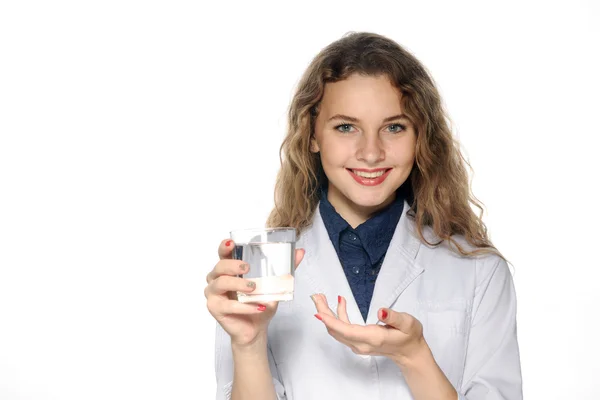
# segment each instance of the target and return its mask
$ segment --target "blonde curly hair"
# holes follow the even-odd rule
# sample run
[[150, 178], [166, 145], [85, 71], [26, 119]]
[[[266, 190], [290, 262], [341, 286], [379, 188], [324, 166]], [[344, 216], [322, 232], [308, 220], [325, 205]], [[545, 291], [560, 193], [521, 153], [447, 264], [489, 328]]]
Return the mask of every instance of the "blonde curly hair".
[[[326, 84], [343, 80], [353, 74], [372, 76], [386, 75], [402, 94], [402, 105], [404, 112], [415, 125], [417, 137], [415, 159], [415, 164], [408, 179], [410, 208], [407, 215], [415, 220], [418, 234], [422, 242], [434, 247], [447, 241], [456, 252], [464, 256], [473, 256], [488, 253], [494, 253], [505, 259], [489, 240], [486, 226], [482, 220], [483, 204], [472, 194], [466, 167], [472, 168], [461, 152], [459, 143], [452, 134], [448, 117], [442, 105], [441, 97], [431, 77], [424, 66], [410, 53], [393, 40], [375, 33], [365, 32], [351, 32], [324, 48], [312, 61], [300, 80], [288, 110], [288, 132], [280, 148], [281, 167], [275, 184], [275, 205], [267, 219], [267, 226], [286, 226], [295, 227], [299, 234], [311, 224], [319, 199], [321, 185], [327, 182], [321, 163], [319, 154], [310, 151], [310, 140], [314, 133], [314, 125]], [[423, 229], [427, 225], [439, 239], [439, 243], [430, 243], [424, 238]], [[462, 246], [455, 235], [460, 235], [464, 238]], [[471, 204], [479, 210], [479, 217], [474, 213]], [[465, 241], [473, 248], [469, 252], [464, 245]]]

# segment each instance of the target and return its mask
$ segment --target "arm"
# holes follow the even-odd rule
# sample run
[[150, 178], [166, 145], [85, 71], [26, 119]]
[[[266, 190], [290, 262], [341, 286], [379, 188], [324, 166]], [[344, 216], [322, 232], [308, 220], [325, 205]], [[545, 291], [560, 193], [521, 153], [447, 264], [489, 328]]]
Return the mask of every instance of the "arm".
[[395, 361], [400, 368], [410, 390], [416, 400], [461, 400], [456, 391], [436, 362], [424, 338], [419, 351], [413, 358]]
[[232, 345], [229, 335], [217, 323], [215, 354], [215, 363], [217, 382], [217, 400], [248, 400], [261, 399], [286, 400], [284, 388], [279, 379], [277, 369], [267, 344], [266, 335], [262, 336], [251, 346], [243, 347]]
[[232, 345], [232, 349], [234, 368], [234, 374], [232, 394], [232, 400], [242, 400], [263, 399], [275, 400], [277, 399], [269, 365], [267, 351], [267, 339], [266, 334], [258, 337], [257, 341], [251, 345], [246, 346]]
[[[271, 384], [267, 383], [272, 371], [278, 376], [277, 369], [267, 341], [268, 324], [277, 309], [277, 302], [268, 302], [258, 307], [254, 304], [240, 302], [231, 298], [231, 294], [240, 291], [250, 294], [257, 286], [252, 282], [239, 277], [240, 272], [247, 272], [249, 267], [244, 261], [232, 259], [233, 244], [232, 240], [223, 240], [219, 248], [220, 260], [206, 277], [207, 285], [204, 292], [207, 300], [207, 308], [217, 322], [215, 341], [215, 366], [217, 382], [217, 400], [231, 400], [233, 395], [234, 400], [285, 400], [285, 392], [281, 381], [271, 376]], [[304, 249], [296, 249], [295, 262], [297, 268], [304, 255]]]
[[357, 354], [383, 355], [391, 359], [400, 369], [415, 400], [458, 400], [457, 392], [437, 364], [429, 347], [422, 334], [422, 323], [409, 314], [399, 312], [389, 309], [379, 309], [378, 314], [379, 321], [385, 322], [386, 326], [378, 325], [359, 326], [350, 324], [346, 310], [346, 300], [341, 296], [338, 301], [338, 312], [339, 318], [329, 309], [325, 296], [321, 293], [312, 297], [318, 312], [315, 316], [323, 322], [327, 328], [329, 334], [342, 343], [348, 346]]
[[516, 328], [516, 296], [512, 277], [506, 261], [500, 258], [494, 258], [495, 262], [493, 266], [482, 265], [478, 273], [478, 279], [473, 306], [473, 314], [467, 350], [463, 380], [459, 394], [459, 400], [522, 400], [522, 382], [519, 351]]
[[522, 385], [519, 352], [516, 333], [516, 296], [511, 274], [505, 261], [499, 257], [492, 257], [478, 264], [471, 328], [468, 340], [465, 366], [461, 390], [456, 391], [436, 363], [429, 348], [423, 339], [413, 356], [394, 359], [400, 368], [416, 400], [436, 399], [463, 400], [522, 400]]

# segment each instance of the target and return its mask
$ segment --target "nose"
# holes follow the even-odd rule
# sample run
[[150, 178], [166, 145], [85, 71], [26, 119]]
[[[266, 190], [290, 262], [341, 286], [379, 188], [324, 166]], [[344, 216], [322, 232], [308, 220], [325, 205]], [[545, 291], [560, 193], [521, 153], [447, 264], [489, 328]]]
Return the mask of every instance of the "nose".
[[365, 134], [360, 138], [356, 155], [358, 160], [363, 161], [367, 164], [371, 164], [373, 165], [385, 159], [385, 153], [381, 139], [378, 134]]

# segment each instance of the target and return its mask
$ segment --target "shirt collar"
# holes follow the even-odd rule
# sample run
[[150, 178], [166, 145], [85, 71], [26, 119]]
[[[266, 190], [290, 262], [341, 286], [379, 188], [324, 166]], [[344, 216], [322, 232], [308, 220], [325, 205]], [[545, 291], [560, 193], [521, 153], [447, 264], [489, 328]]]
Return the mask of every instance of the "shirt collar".
[[350, 225], [339, 215], [327, 198], [327, 186], [321, 186], [321, 195], [319, 207], [323, 222], [338, 256], [340, 255], [339, 242], [340, 244], [339, 235], [346, 229], [352, 229]]
[[404, 199], [401, 193], [397, 193], [394, 201], [385, 208], [379, 211], [370, 218], [355, 229], [356, 233], [359, 237], [373, 265], [383, 258], [388, 248], [398, 223], [401, 217], [404, 206]]
[[404, 191], [398, 190], [395, 199], [390, 205], [379, 211], [366, 221], [354, 229], [347, 223], [335, 209], [327, 198], [327, 186], [321, 187], [321, 197], [319, 205], [322, 218], [324, 224], [332, 242], [339, 255], [339, 237], [342, 232], [347, 229], [354, 232], [359, 238], [368, 255], [372, 265], [378, 262], [386, 252], [392, 237], [395, 231], [396, 226], [401, 217], [404, 205]]

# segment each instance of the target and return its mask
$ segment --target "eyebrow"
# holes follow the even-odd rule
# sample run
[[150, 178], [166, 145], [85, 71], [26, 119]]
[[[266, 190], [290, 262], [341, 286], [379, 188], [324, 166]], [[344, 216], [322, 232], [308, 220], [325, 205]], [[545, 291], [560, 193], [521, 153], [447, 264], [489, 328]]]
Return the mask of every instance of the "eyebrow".
[[[328, 122], [335, 119], [339, 119], [348, 120], [348, 121], [357, 123], [361, 121], [357, 118], [348, 116], [340, 114], [337, 114], [328, 119]], [[403, 119], [408, 121], [409, 119], [403, 114], [400, 114], [388, 117], [383, 120], [384, 123], [387, 122], [395, 120]]]

